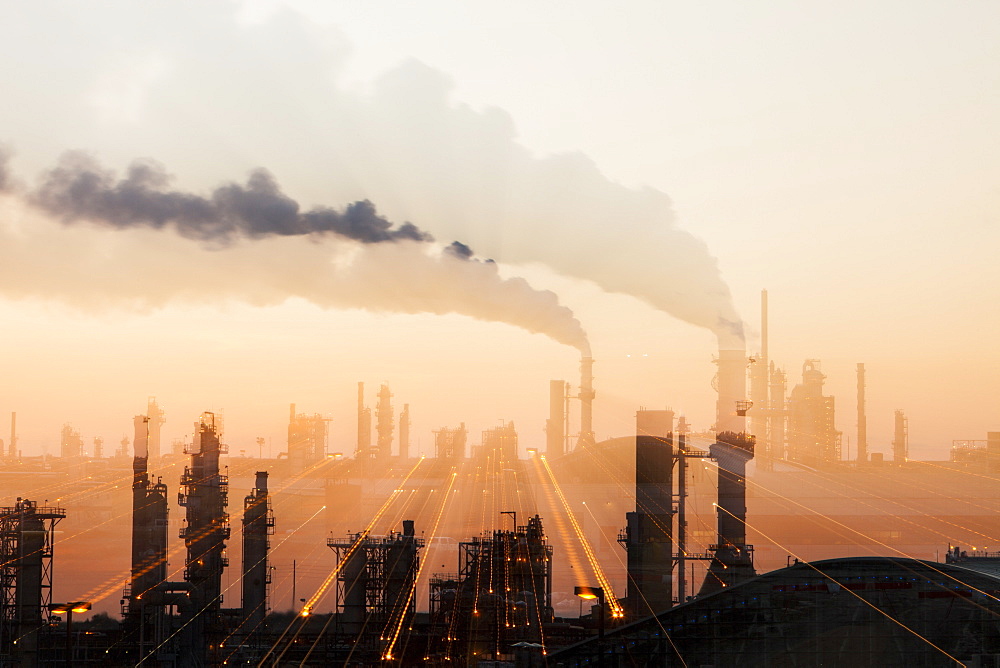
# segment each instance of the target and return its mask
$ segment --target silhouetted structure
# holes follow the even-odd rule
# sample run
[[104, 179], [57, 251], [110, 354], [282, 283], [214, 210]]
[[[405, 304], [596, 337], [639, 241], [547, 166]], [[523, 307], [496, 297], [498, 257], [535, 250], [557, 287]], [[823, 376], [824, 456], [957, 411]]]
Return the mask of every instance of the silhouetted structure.
[[511, 653], [517, 643], [541, 641], [543, 626], [554, 619], [551, 604], [552, 549], [547, 543], [540, 517], [530, 517], [526, 526], [518, 526], [512, 531], [494, 531], [489, 535], [459, 544], [459, 572], [453, 575], [437, 574], [430, 581], [430, 647], [428, 660], [435, 662], [448, 661], [460, 665], [475, 665], [479, 660], [489, 661]]
[[228, 477], [220, 473], [219, 458], [225, 448], [220, 442], [220, 428], [217, 424], [215, 414], [206, 411], [195, 425], [194, 439], [188, 451], [191, 456], [191, 464], [187, 466], [181, 479], [182, 490], [179, 494], [179, 503], [186, 508], [185, 524], [180, 533], [187, 549], [184, 578], [190, 586], [191, 606], [196, 613], [186, 623], [183, 647], [194, 657], [207, 657], [211, 663], [224, 637], [220, 616], [222, 600], [222, 575], [228, 561], [225, 555], [225, 542], [230, 536], [229, 517], [226, 511], [228, 500]]
[[518, 437], [513, 421], [506, 425], [487, 429], [482, 432], [482, 444], [485, 452], [494, 454], [498, 457], [500, 462], [512, 462], [516, 460], [518, 455]]
[[714, 554], [699, 595], [705, 595], [750, 579], [756, 574], [753, 564], [753, 546], [746, 544], [746, 464], [754, 455], [755, 438], [750, 434], [731, 432], [721, 432], [710, 448], [710, 455], [718, 462], [718, 500], [716, 506], [718, 535], [716, 544], [709, 547]]
[[159, 645], [163, 638], [165, 608], [156, 599], [154, 592], [167, 578], [168, 516], [167, 487], [159, 478], [153, 483], [148, 473], [148, 444], [150, 420], [145, 414], [134, 417], [134, 445], [132, 499], [132, 537], [131, 578], [123, 593], [123, 630], [137, 651], [132, 655], [137, 664]]
[[71, 458], [80, 457], [83, 453], [83, 440], [81, 437], [80, 432], [72, 428], [71, 424], [64, 424], [61, 430], [60, 441], [60, 456], [63, 458]]
[[40, 636], [47, 627], [49, 609], [52, 602], [52, 565], [55, 525], [67, 515], [61, 507], [39, 507], [36, 502], [18, 498], [14, 506], [0, 509], [0, 664], [33, 668], [39, 665]]
[[373, 537], [361, 532], [345, 539], [329, 539], [327, 545], [336, 552], [338, 564], [342, 564], [338, 579], [337, 607], [339, 612], [336, 635], [352, 646], [352, 658], [360, 664], [372, 665], [377, 663], [396, 633], [409, 628], [416, 608], [416, 577], [419, 565], [418, 551], [425, 543], [415, 536], [414, 521], [404, 520], [402, 533], [395, 533], [382, 537]]
[[327, 430], [328, 420], [319, 414], [308, 415], [303, 413], [296, 413], [296, 404], [290, 404], [290, 413], [288, 431], [288, 457], [292, 471], [298, 472], [316, 464], [324, 459], [326, 452]]
[[908, 422], [903, 410], [895, 410], [894, 415], [894, 423], [893, 456], [894, 463], [903, 464], [908, 460]]
[[840, 433], [835, 427], [834, 397], [823, 395], [823, 384], [826, 376], [821, 372], [818, 360], [806, 360], [803, 366], [802, 383], [793, 387], [789, 400], [788, 412], [789, 418], [788, 459], [814, 467], [839, 461]]
[[269, 536], [273, 534], [275, 524], [268, 489], [268, 472], [259, 470], [256, 474], [255, 487], [244, 500], [243, 531], [242, 615], [240, 634], [248, 645], [259, 648], [261, 645], [260, 640], [265, 630], [264, 623], [268, 608], [268, 587], [271, 582], [271, 572], [268, 558], [270, 545]]
[[442, 428], [433, 432], [435, 436], [435, 455], [438, 459], [451, 460], [464, 458], [467, 438], [467, 432], [464, 421], [458, 428]]
[[673, 606], [672, 576], [673, 564], [673, 467], [675, 455], [673, 440], [673, 410], [639, 410], [636, 415], [635, 460], [635, 479], [636, 511], [626, 515], [627, 526], [621, 541], [626, 548], [628, 576], [625, 611], [630, 618], [654, 614]]

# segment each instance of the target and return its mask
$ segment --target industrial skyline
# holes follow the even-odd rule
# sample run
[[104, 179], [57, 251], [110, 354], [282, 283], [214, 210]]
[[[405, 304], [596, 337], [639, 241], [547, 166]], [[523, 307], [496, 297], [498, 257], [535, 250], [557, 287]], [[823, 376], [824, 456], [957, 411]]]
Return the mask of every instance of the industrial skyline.
[[[998, 512], [1000, 354], [990, 334], [1000, 329], [997, 176], [1000, 172], [1000, 8], [971, 1], [942, 6], [709, 2], [692, 7], [656, 2], [473, 6], [452, 0], [365, 5], [294, 0], [74, 4], [44, 0], [10, 9], [0, 27], [0, 313], [4, 378], [0, 397], [0, 667], [86, 660], [125, 666], [475, 664], [485, 657], [517, 665], [586, 665], [633, 652], [651, 665], [771, 665], [769, 657], [837, 656], [882, 665], [988, 664], [1000, 659], [1000, 636], [977, 619], [997, 614]], [[864, 639], [847, 638], [861, 619]]]
[[[675, 318], [644, 305], [649, 287], [666, 295], [674, 282], [693, 304], [708, 303], [692, 289], [716, 273], [748, 326], [748, 349], [757, 348], [756, 303], [760, 288], [771, 290], [772, 359], [791, 373], [806, 359], [821, 359], [830, 396], [852, 396], [856, 363], [868, 365], [869, 438], [873, 448], [890, 446], [895, 409], [906, 410], [913, 453], [937, 457], [952, 439], [977, 437], [996, 421], [997, 355], [978, 333], [993, 326], [997, 270], [986, 254], [997, 228], [989, 194], [995, 156], [984, 120], [998, 104], [977, 82], [996, 76], [988, 8], [969, 3], [950, 10], [908, 8], [902, 23], [891, 23], [891, 2], [874, 9], [792, 8], [669, 8], [641, 2], [621, 13], [587, 3], [571, 18], [554, 8], [530, 8], [534, 23], [514, 20], [528, 8], [458, 10], [447, 2], [425, 4], [426, 29], [403, 4], [375, 17], [349, 6], [304, 3], [215, 4], [199, 9], [200, 27], [179, 47], [170, 28], [189, 24], [186, 12], [157, 6], [153, 23], [127, 5], [58, 9], [54, 22], [42, 4], [18, 10], [5, 35], [9, 103], [1, 113], [12, 179], [31, 187], [69, 151], [81, 151], [120, 176], [134, 160], [157, 160], [173, 177], [176, 190], [201, 196], [264, 167], [302, 208], [344, 206], [367, 198], [397, 226], [408, 221], [446, 244], [455, 239], [499, 263], [500, 273], [555, 292], [589, 333], [605, 407], [593, 416], [598, 436], [622, 433], [620, 413], [640, 404], [670, 406], [704, 428], [712, 423], [710, 375], [716, 336], [681, 320], [705, 318], [676, 304]], [[457, 418], [477, 430], [510, 418], [539, 435], [545, 413], [515, 389], [506, 362], [479, 354], [482, 349], [515, 352], [532, 388], [574, 372], [574, 351], [509, 327], [470, 321], [460, 316], [397, 315], [371, 291], [343, 309], [332, 286], [330, 307], [312, 306], [261, 279], [294, 261], [307, 274], [323, 257], [308, 243], [219, 249], [139, 230], [117, 236], [86, 222], [64, 227], [10, 195], [3, 197], [4, 263], [2, 309], [9, 364], [0, 407], [20, 411], [25, 449], [57, 448], [46, 415], [112, 443], [129, 429], [118, 408], [153, 394], [178, 412], [223, 411], [237, 451], [284, 434], [284, 405], [294, 402], [330, 416], [331, 438], [344, 442], [351, 435], [350, 382], [392, 380], [397, 393], [432, 397], [438, 379], [463, 392], [413, 412], [414, 447], [427, 449], [433, 428]], [[124, 270], [164, 277], [183, 264], [192, 268], [161, 284], [145, 307]], [[192, 393], [176, 360], [218, 369], [204, 393]], [[666, 275], [625, 277], [645, 249], [658, 253]], [[619, 73], [601, 94], [580, 82], [609, 66]], [[285, 101], [244, 105], [265, 89], [288, 91]], [[54, 42], [45, 59], [22, 58], [33, 42]], [[469, 52], [443, 48], [431, 24], [444, 30]], [[603, 47], [593, 50], [586, 25], [604, 25]], [[840, 411], [838, 430], [856, 434], [850, 411]], [[658, 229], [667, 231], [662, 244], [636, 243]], [[320, 378], [316, 368], [344, 371], [333, 383]], [[142, 388], [128, 381], [143, 358]], [[745, 41], [741, 28], [773, 39]], [[482, 45], [505, 44], [504, 59]], [[66, 33], [69, 20], [93, 28]], [[703, 258], [709, 268], [685, 263], [685, 256]], [[857, 43], [845, 53], [835, 35]], [[921, 104], [923, 91], [941, 105]], [[386, 285], [406, 286], [405, 273]]]

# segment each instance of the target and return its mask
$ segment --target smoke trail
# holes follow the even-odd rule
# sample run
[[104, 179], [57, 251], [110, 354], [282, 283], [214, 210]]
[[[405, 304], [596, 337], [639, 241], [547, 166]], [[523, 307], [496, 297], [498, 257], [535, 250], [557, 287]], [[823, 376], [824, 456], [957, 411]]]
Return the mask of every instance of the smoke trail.
[[55, 168], [46, 173], [41, 184], [30, 196], [32, 203], [68, 224], [84, 220], [116, 227], [146, 226], [158, 229], [172, 225], [183, 237], [228, 244], [237, 236], [256, 238], [271, 235], [301, 235], [317, 233], [331, 233], [364, 243], [404, 240], [431, 241], [432, 237], [408, 222], [398, 227], [379, 215], [371, 201], [361, 201], [348, 205], [343, 213], [322, 206], [302, 213], [297, 202], [282, 192], [273, 175], [261, 168], [252, 172], [245, 185], [232, 183], [216, 188], [209, 197], [169, 190], [170, 177], [160, 164], [150, 161], [136, 161], [130, 165], [124, 178], [116, 180], [113, 173], [100, 167], [93, 159], [82, 153], [66, 153]]
[[[552, 292], [536, 290], [521, 278], [502, 278], [494, 261], [476, 259], [471, 248], [457, 241], [442, 249], [413, 225], [395, 226], [377, 214], [371, 202], [355, 202], [342, 215], [328, 208], [299, 213], [297, 203], [281, 193], [273, 179], [256, 171], [246, 186], [228, 185], [215, 190], [211, 198], [167, 190], [164, 171], [135, 162], [121, 181], [76, 153], [62, 161], [26, 199], [44, 213], [58, 216], [63, 225], [44, 220], [0, 230], [0, 284], [6, 296], [55, 298], [81, 308], [126, 307], [143, 310], [171, 303], [235, 299], [258, 305], [274, 305], [296, 295], [323, 307], [402, 313], [463, 314], [480, 320], [507, 323], [590, 353], [585, 331], [570, 310]], [[85, 219], [100, 226], [65, 225]], [[310, 234], [314, 243], [303, 243], [302, 234]]]

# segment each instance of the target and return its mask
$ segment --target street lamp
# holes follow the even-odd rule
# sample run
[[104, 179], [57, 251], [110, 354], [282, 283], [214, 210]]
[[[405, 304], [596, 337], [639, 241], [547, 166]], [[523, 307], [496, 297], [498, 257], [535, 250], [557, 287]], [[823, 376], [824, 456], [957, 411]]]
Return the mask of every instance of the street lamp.
[[66, 639], [66, 651], [65, 666], [72, 666], [72, 658], [73, 642], [71, 628], [73, 613], [85, 613], [92, 609], [92, 603], [88, 601], [76, 601], [67, 603], [55, 604], [51, 604], [48, 606], [51, 613], [56, 614], [66, 614], [66, 626], [67, 630]]
[[605, 628], [605, 596], [603, 588], [599, 587], [583, 586], [576, 586], [574, 589], [574, 594], [579, 597], [586, 600], [597, 600], [599, 609], [598, 646], [598, 665], [603, 667], [604, 661], [604, 656], [603, 652]]

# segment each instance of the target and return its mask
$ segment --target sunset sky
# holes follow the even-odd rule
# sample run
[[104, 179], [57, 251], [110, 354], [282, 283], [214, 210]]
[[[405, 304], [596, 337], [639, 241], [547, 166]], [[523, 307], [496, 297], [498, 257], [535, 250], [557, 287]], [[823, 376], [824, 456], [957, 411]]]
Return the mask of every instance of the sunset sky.
[[[549, 379], [580, 380], [567, 306], [588, 334], [595, 361], [595, 426], [598, 438], [631, 434], [636, 408], [673, 407], [700, 430], [714, 421], [713, 357], [727, 315], [745, 319], [749, 353], [759, 349], [759, 290], [770, 291], [770, 356], [798, 383], [804, 359], [819, 358], [838, 405], [838, 426], [855, 445], [855, 363], [867, 364], [869, 450], [889, 452], [894, 408], [907, 412], [913, 457], [945, 459], [951, 439], [981, 439], [1000, 426], [1000, 262], [1000, 6], [993, 2], [526, 2], [484, 3], [427, 0], [415, 2], [9, 2], [0, 21], [0, 142], [10, 156], [0, 206], [0, 315], [4, 324], [0, 416], [16, 410], [24, 454], [58, 453], [59, 428], [67, 422], [111, 451], [153, 394], [166, 411], [165, 438], [183, 437], [202, 410], [222, 411], [232, 453], [255, 453], [258, 435], [271, 439], [272, 455], [283, 450], [289, 405], [332, 417], [330, 450], [354, 451], [356, 382], [366, 381], [370, 406], [381, 381], [391, 385], [397, 410], [410, 403], [414, 447], [433, 452], [432, 429], [466, 423], [476, 443], [480, 430], [513, 420], [526, 447], [543, 443]], [[410, 221], [437, 241], [358, 244], [333, 237], [194, 238], [141, 226], [116, 228], [75, 218], [39, 199], [39, 187], [70, 150], [122, 179], [133, 160], [156, 161], [174, 178], [164, 188], [204, 197], [262, 167], [303, 211], [369, 199], [395, 225]], [[440, 250], [455, 239], [496, 264], [452, 260]]]

